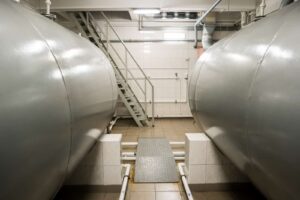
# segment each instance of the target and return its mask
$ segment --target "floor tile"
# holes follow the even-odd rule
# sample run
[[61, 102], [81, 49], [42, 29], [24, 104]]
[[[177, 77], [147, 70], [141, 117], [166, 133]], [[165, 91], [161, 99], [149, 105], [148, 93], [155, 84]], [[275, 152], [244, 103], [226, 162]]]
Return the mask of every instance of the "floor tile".
[[156, 200], [182, 200], [180, 192], [156, 192]]
[[205, 200], [236, 200], [235, 197], [234, 193], [232, 192], [204, 192], [202, 193], [205, 198]]
[[155, 184], [155, 191], [158, 192], [178, 192], [180, 191], [179, 188], [178, 184], [174, 183], [162, 183], [160, 184]]
[[180, 192], [182, 200], [188, 200], [186, 193], [183, 191]]
[[130, 185], [130, 191], [135, 192], [154, 192], [155, 190], [155, 185], [153, 184], [134, 184], [136, 183]]
[[[117, 193], [106, 193], [105, 196], [104, 200], [119, 200], [119, 195], [121, 194]], [[96, 198], [95, 200], [97, 200]]]
[[132, 200], [156, 200], [155, 196], [155, 192], [130, 192], [130, 194], [128, 195], [130, 195], [129, 199]]
[[105, 195], [106, 197], [105, 193], [89, 193], [85, 194], [79, 199], [84, 200], [106, 200]]
[[[193, 195], [192, 193], [194, 200], [207, 200], [203, 194], [202, 192], [193, 192]], [[216, 198], [215, 200], [217, 200]]]

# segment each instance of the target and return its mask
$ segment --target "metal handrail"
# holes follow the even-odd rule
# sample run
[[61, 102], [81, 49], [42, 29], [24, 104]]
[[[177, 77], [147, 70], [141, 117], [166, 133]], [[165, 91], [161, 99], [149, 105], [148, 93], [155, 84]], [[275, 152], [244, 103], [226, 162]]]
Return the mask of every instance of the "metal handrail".
[[112, 30], [115, 34], [119, 40], [122, 44], [123, 46], [126, 50], [135, 63], [143, 74], [144, 76], [151, 86], [153, 86], [152, 82], [149, 79], [146, 75], [142, 68], [141, 67], [131, 53], [123, 41], [119, 36], [118, 34], [113, 27], [106, 16], [102, 11], [101, 13], [102, 15], [105, 19], [107, 23], [111, 28]]
[[[133, 75], [131, 71], [129, 70], [128, 69], [126, 64], [121, 57], [118, 52], [111, 43], [108, 43], [108, 44], [113, 50], [116, 54], [119, 59], [124, 66], [125, 68], [129, 73], [132, 78], [132, 80], [134, 80], [135, 81], [137, 85], [140, 89], [143, 94], [145, 94], [144, 89], [143, 91], [142, 87], [137, 80]], [[96, 26], [97, 26], [98, 29], [100, 29], [100, 34], [102, 34], [106, 37], [108, 36], [106, 35], [105, 35], [102, 29], [97, 24], [93, 22], [94, 19], [92, 18], [93, 16], [88, 13], [88, 16], [89, 14], [92, 20], [91, 19], [91, 23], [92, 23]], [[124, 79], [126, 79], [126, 81], [128, 81], [128, 77]], [[121, 70], [123, 68], [117, 67]], [[97, 30], [96, 30], [97, 32], [99, 31]]]
[[[109, 46], [117, 56], [121, 62], [124, 66], [126, 71], [126, 75], [125, 79], [128, 86], [128, 72], [131, 78], [133, 79], [130, 80], [134, 80], [134, 81], [141, 91], [144, 96], [144, 99], [147, 100], [147, 82], [150, 86], [152, 91], [151, 90], [152, 102], [152, 124], [154, 127], [155, 119], [154, 98], [154, 86], [153, 84], [147, 76], [143, 69], [141, 67], [133, 56], [132, 54], [127, 47], [124, 42], [119, 36], [118, 34], [113, 27], [104, 13], [102, 11], [101, 13], [105, 20], [107, 24], [121, 43], [125, 50], [125, 54], [126, 58], [128, 54], [144, 77], [145, 82], [145, 86], [144, 90], [143, 88], [138, 81], [133, 75], [130, 69], [128, 69], [127, 62], [122, 59], [118, 52], [115, 48], [110, 42], [109, 44], [108, 35], [110, 33], [105, 34], [105, 33], [100, 26], [96, 23], [94, 18], [92, 14], [88, 12], [87, 13], [87, 18], [89, 18], [92, 20], [90, 21], [96, 28], [97, 33], [100, 29], [100, 34], [104, 34], [102, 35], [107, 38], [107, 47], [108, 47]], [[146, 115], [147, 113], [147, 104], [146, 102], [145, 109]], [[107, 48], [107, 49], [108, 54], [109, 49]], [[121, 70], [120, 68], [120, 73], [122, 73]]]
[[[129, 71], [129, 73], [132, 78], [136, 83], [144, 95], [145, 93], [145, 92], [142, 88], [142, 87], [138, 81], [133, 75], [131, 71], [132, 70], [128, 70], [128, 67], [127, 67], [125, 62], [123, 61], [121, 57], [117, 51], [111, 43], [109, 43], [110, 46], [114, 51], [122, 63], [125, 67], [125, 69], [128, 73]], [[128, 81], [128, 77], [126, 77], [126, 81]]]
[[[124, 66], [125, 68], [130, 74], [133, 79], [139, 87], [143, 93], [144, 93], [142, 88], [137, 80], [133, 75], [130, 70], [128, 70], [126, 63], [125, 63], [118, 52], [112, 44], [107, 42], [108, 44], [113, 50], [116, 54], [119, 59]], [[100, 26], [99, 26], [95, 23], [94, 22], [95, 27], [96, 25], [98, 29], [99, 27], [101, 34], [102, 34], [106, 37], [108, 36], [105, 34], [104, 33]], [[89, 12], [88, 14], [92, 19], [91, 23], [93, 23], [94, 19], [93, 17]]]

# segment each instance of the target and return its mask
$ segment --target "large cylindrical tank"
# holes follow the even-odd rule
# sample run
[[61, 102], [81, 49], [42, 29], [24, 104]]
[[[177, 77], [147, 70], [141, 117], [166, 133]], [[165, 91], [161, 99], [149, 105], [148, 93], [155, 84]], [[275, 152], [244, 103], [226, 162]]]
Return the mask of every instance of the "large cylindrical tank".
[[279, 11], [222, 40], [207, 50], [199, 60], [193, 70], [189, 86], [189, 96], [191, 109], [194, 117], [206, 133], [215, 143], [241, 170], [245, 172], [264, 194], [271, 199], [300, 199], [300, 83], [300, 41], [300, 28], [299, 24], [300, 14], [300, 2], [296, 2]]
[[109, 61], [104, 54], [90, 42], [69, 31], [35, 12], [9, 0], [0, 0], [0, 139], [0, 199], [13, 200], [51, 200], [62, 184], [66, 177], [89, 150], [104, 130], [113, 115], [117, 98], [117, 88], [114, 73]]

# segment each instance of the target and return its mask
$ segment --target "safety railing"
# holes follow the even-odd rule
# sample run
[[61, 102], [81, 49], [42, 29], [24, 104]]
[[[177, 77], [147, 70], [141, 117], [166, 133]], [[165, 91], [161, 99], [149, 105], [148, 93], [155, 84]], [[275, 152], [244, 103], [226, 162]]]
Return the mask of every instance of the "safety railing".
[[[101, 14], [106, 23], [105, 32], [102, 27], [98, 24], [91, 13], [87, 12], [87, 18], [90, 22], [95, 27], [97, 32], [101, 38], [102, 42], [106, 45], [106, 52], [108, 56], [112, 56], [114, 61], [116, 62], [117, 68], [121, 74], [123, 79], [125, 79], [126, 85], [134, 90], [135, 95], [137, 96], [138, 100], [143, 107], [146, 114], [148, 117], [148, 103], [151, 103], [152, 119], [152, 124], [154, 127], [155, 120], [154, 89], [154, 85], [147, 76], [142, 68], [136, 60], [116, 31], [105, 14], [102, 11]], [[124, 57], [120, 56], [120, 52], [124, 51]], [[116, 45], [112, 44], [120, 44], [121, 46], [117, 49]], [[121, 47], [124, 50], [118, 49]], [[129, 61], [131, 66], [129, 68]], [[132, 69], [136, 70], [134, 73]], [[150, 91], [147, 89], [150, 88]]]

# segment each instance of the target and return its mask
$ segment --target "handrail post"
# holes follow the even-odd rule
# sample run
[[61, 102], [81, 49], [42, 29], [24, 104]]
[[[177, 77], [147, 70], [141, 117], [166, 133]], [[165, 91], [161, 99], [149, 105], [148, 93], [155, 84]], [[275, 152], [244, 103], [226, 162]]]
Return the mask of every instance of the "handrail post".
[[155, 125], [155, 116], [153, 115], [155, 115], [154, 100], [154, 87], [152, 84], [152, 127], [156, 126]]
[[[154, 86], [144, 71], [127, 47], [124, 42], [120, 37], [104, 13], [105, 12], [100, 12], [103, 17], [106, 23], [106, 32], [107, 48], [106, 50], [108, 54], [111, 54], [107, 51], [111, 48], [111, 51], [115, 53], [117, 57], [121, 62], [122, 65], [125, 66], [125, 71], [124, 73], [123, 69], [119, 68], [119, 72], [122, 79], [125, 79], [126, 87], [132, 87], [130, 86], [132, 85], [127, 82], [132, 79], [134, 84], [136, 84], [144, 96], [145, 104], [145, 108], [144, 110], [146, 115], [148, 116], [148, 96], [150, 97], [150, 92], [149, 95], [147, 93], [147, 84], [149, 84], [151, 88], [152, 104], [152, 125], [154, 128], [155, 119], [154, 90]], [[109, 37], [109, 33], [110, 31], [117, 40], [121, 43], [125, 50], [125, 60], [116, 49], [110, 42]], [[144, 87], [144, 89], [142, 85], [143, 83], [139, 82], [139, 78], [136, 78], [132, 73], [128, 65], [128, 59], [132, 59], [132, 63], [141, 73], [144, 79]], [[94, 20], [93, 16], [91, 14], [90, 19]], [[103, 32], [100, 27], [100, 31], [104, 34], [105, 31]]]
[[127, 52], [125, 48], [125, 72], [126, 82], [128, 85], [128, 61]]
[[86, 19], [86, 23], [89, 29], [90, 25], [89, 21], [89, 17], [88, 13], [85, 14], [86, 16], [85, 15]]
[[106, 24], [106, 43], [107, 47], [106, 48], [108, 53], [109, 51], [109, 27], [107, 21]]
[[148, 116], [148, 110], [147, 95], [147, 82], [145, 77], [144, 82], [144, 88], [145, 94], [144, 94], [145, 108], [146, 115]]

